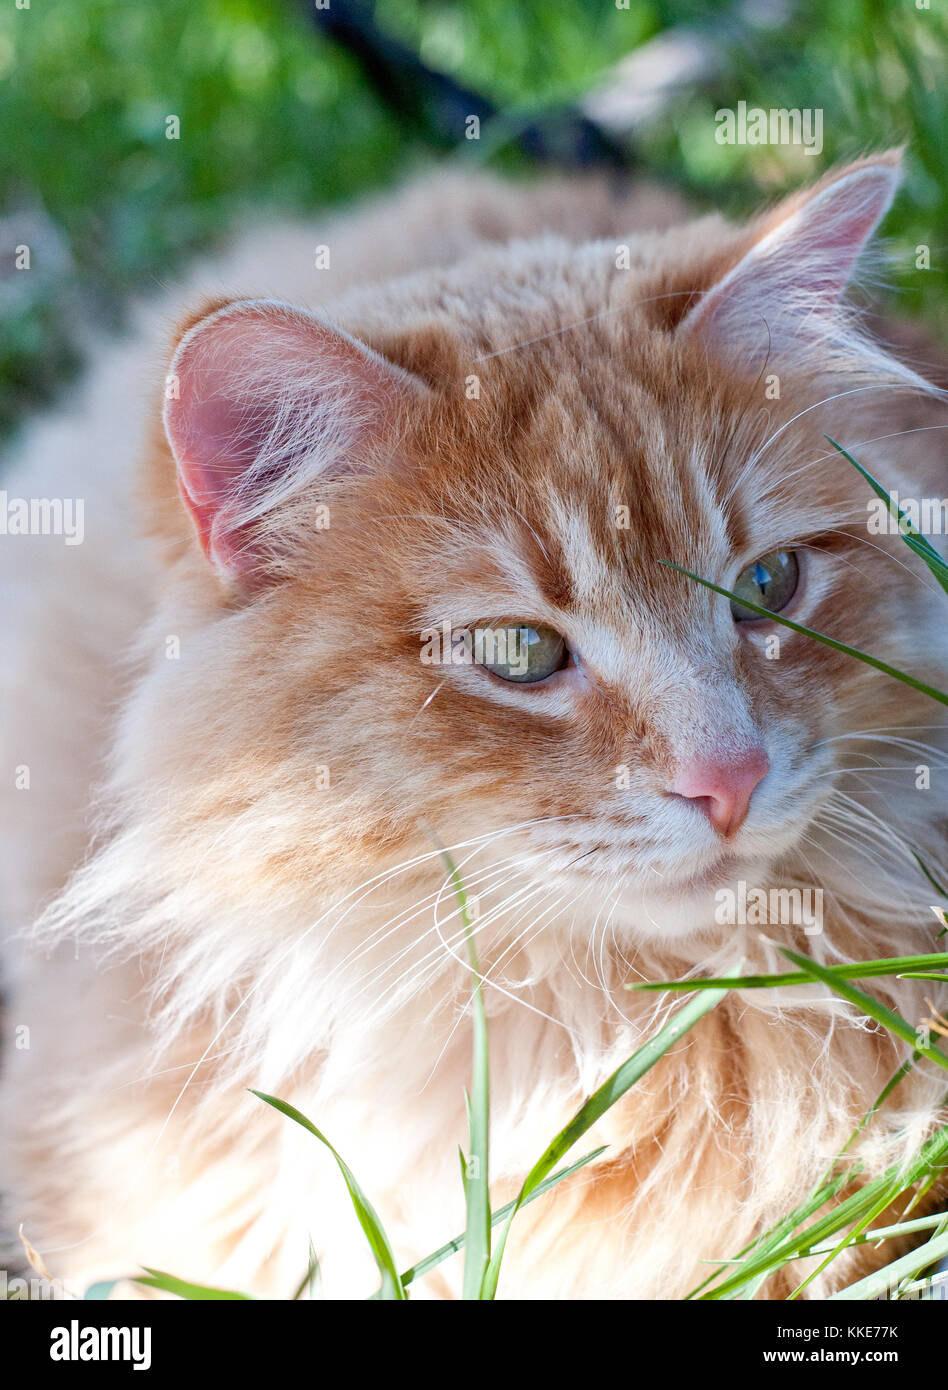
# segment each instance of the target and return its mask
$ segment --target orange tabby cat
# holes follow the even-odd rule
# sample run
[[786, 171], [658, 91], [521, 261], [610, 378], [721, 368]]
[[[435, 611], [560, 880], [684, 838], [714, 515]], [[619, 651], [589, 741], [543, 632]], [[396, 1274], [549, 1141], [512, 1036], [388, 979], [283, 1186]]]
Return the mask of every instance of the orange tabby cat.
[[[472, 899], [491, 1027], [493, 1196], [503, 1201], [579, 1103], [678, 1003], [624, 988], [637, 980], [784, 968], [783, 944], [827, 962], [933, 950], [937, 928], [910, 850], [938, 860], [946, 816], [939, 707], [889, 678], [704, 589], [661, 562], [670, 561], [938, 684], [948, 673], [944, 597], [896, 537], [867, 530], [868, 489], [824, 437], [838, 439], [904, 497], [944, 492], [943, 409], [920, 348], [896, 358], [868, 334], [840, 296], [897, 188], [899, 157], [888, 153], [851, 164], [742, 227], [685, 213], [647, 188], [619, 202], [595, 181], [511, 188], [482, 176], [443, 175], [323, 229], [258, 227], [182, 289], [142, 310], [130, 339], [105, 349], [76, 399], [26, 433], [5, 482], [8, 498], [82, 499], [82, 544], [52, 534], [4, 536], [3, 921], [10, 930], [0, 1160], [8, 1232], [23, 1231], [73, 1291], [148, 1263], [191, 1279], [287, 1297], [304, 1272], [312, 1238], [330, 1296], [369, 1294], [377, 1277], [329, 1154], [246, 1090], [275, 1092], [313, 1118], [346, 1156], [383, 1216], [403, 1266], [430, 1252], [464, 1225], [457, 1162], [471, 1052], [464, 932], [432, 833], [451, 850]], [[503, 1297], [679, 1297], [803, 1197], [898, 1064], [889, 1037], [818, 987], [732, 993], [599, 1123], [582, 1148], [609, 1145], [594, 1164], [517, 1218], [499, 1291]], [[857, 1146], [868, 1173], [906, 1156], [938, 1120], [944, 1082], [924, 1063], [902, 1083]], [[727, 907], [779, 888], [822, 910], [777, 921]], [[875, 993], [917, 1023], [932, 985], [885, 978]], [[415, 1297], [458, 1293], [457, 1258], [414, 1286]], [[849, 1255], [809, 1288], [821, 1295], [860, 1268]]]

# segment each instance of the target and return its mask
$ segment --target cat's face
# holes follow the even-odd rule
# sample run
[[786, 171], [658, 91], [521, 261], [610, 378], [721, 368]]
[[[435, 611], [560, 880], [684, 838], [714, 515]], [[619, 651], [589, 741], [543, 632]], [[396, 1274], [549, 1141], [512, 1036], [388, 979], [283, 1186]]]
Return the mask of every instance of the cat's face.
[[[224, 608], [202, 634], [200, 707], [229, 713], [184, 735], [191, 773], [211, 787], [240, 786], [234, 806], [270, 805], [270, 861], [300, 870], [395, 861], [425, 849], [421, 824], [458, 850], [477, 843], [486, 859], [611, 911], [618, 925], [668, 936], [711, 923], [715, 889], [740, 877], [753, 883], [810, 838], [814, 816], [830, 791], [839, 733], [897, 719], [905, 698], [848, 658], [732, 604], [666, 565], [670, 561], [801, 623], [880, 653], [880, 635], [910, 621], [915, 588], [859, 534], [852, 477], [823, 437], [864, 419], [865, 378], [825, 366], [827, 328], [812, 317], [822, 295], [828, 320], [853, 258], [891, 195], [892, 169], [885, 163], [859, 167], [829, 207], [831, 257], [807, 265], [817, 289], [790, 321], [760, 294], [759, 248], [677, 322], [657, 321], [642, 308], [669, 279], [668, 263], [615, 271], [612, 246], [499, 251], [453, 285], [464, 309], [364, 334], [379, 355], [311, 317], [261, 303], [225, 308], [190, 332], [175, 359], [182, 389], [167, 418], [187, 501], [205, 552], [226, 582]], [[793, 256], [813, 229], [805, 215]]]

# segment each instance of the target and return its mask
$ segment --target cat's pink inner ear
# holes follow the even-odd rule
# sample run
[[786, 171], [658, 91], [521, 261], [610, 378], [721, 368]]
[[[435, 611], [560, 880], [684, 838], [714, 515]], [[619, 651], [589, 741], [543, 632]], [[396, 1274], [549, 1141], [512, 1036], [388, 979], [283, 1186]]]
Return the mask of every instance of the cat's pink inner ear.
[[699, 333], [723, 351], [752, 361], [813, 348], [825, 333], [842, 294], [870, 237], [890, 206], [899, 184], [898, 155], [883, 155], [878, 161], [857, 164], [801, 201], [796, 197], [764, 222], [761, 237], [743, 258], [703, 295], [678, 328], [681, 334]]
[[165, 428], [177, 465], [180, 490], [206, 556], [222, 574], [233, 577], [256, 569], [260, 561], [254, 545], [255, 524], [306, 484], [353, 466], [366, 452], [366, 446], [383, 435], [400, 402], [424, 394], [423, 383], [361, 343], [309, 313], [269, 301], [243, 301], [226, 306], [198, 322], [181, 340], [171, 365], [164, 416]]

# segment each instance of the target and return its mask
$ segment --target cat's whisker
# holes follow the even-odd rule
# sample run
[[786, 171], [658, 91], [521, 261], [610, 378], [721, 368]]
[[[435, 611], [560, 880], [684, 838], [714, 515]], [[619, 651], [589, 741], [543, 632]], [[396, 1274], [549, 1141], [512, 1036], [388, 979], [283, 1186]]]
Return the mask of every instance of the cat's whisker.
[[[480, 975], [481, 984], [490, 986], [529, 1011], [557, 1024], [572, 1035], [572, 1030], [565, 1024], [525, 1001], [522, 996], [499, 985], [491, 973], [499, 964], [495, 962], [488, 971]], [[436, 1073], [437, 1069], [460, 1025], [470, 1010], [470, 1000], [459, 1013], [447, 1036], [423, 1085], [422, 1090], [430, 1083]], [[550, 918], [537, 925], [534, 920], [508, 947], [501, 959], [505, 958], [518, 944], [524, 950], [544, 930]], [[582, 896], [582, 890], [573, 901], [574, 905]], [[554, 901], [553, 909], [559, 904]], [[523, 937], [529, 938], [523, 943]]]
[[549, 887], [528, 881], [505, 899], [488, 913], [476, 920], [468, 930], [467, 925], [446, 938], [440, 931], [440, 922], [426, 934], [437, 934], [440, 943], [430, 950], [421, 961], [412, 963], [411, 967], [393, 983], [390, 992], [404, 979], [414, 979], [414, 992], [427, 984], [441, 972], [452, 957], [457, 958], [453, 948], [460, 949], [470, 941], [474, 941], [485, 929], [514, 911], [520, 905], [552, 891]]
[[873, 729], [849, 731], [826, 737], [815, 742], [813, 746], [817, 748], [830, 744], [847, 740], [874, 739], [878, 736], [909, 729], [922, 730], [939, 730], [948, 729], [948, 723], [933, 725], [910, 725], [882, 726]]
[[596, 987], [601, 993], [605, 987], [601, 958], [601, 943], [597, 948], [597, 933], [599, 933], [601, 920], [608, 907], [608, 899], [604, 899], [600, 904], [589, 930], [589, 938], [587, 948], [587, 956], [592, 962], [596, 979]]
[[[632, 962], [626, 957], [617, 938], [614, 924], [611, 927], [611, 933], [614, 950], [622, 964], [629, 970], [635, 969]], [[628, 880], [624, 878], [618, 883], [618, 891], [616, 901], [617, 907], [622, 894], [627, 888]]]
[[[565, 901], [561, 898], [557, 899], [547, 911], [547, 916], [541, 919], [536, 931], [529, 937], [531, 943], [542, 931], [546, 931], [550, 925], [571, 908], [575, 911], [576, 906], [586, 897], [591, 890], [591, 884], [583, 884], [573, 895], [571, 899]], [[498, 961], [491, 966], [491, 970], [498, 968], [499, 964], [513, 948], [517, 943], [512, 943]], [[548, 914], [552, 911], [553, 915]]]
[[758, 465], [763, 454], [776, 439], [800, 419], [819, 407], [843, 398], [868, 391], [877, 392], [886, 389], [906, 390], [905, 384], [900, 382], [875, 382], [870, 385], [849, 388], [817, 401], [794, 415], [769, 436], [753, 457], [745, 470], [745, 474], [750, 472]]
[[[495, 981], [491, 982], [493, 988], [507, 998], [522, 1005], [526, 1009], [567, 1032], [570, 1031], [567, 1025], [533, 1004], [521, 999], [514, 993], [506, 989]], [[470, 973], [470, 964], [454, 951], [446, 940], [444, 944], [448, 955], [452, 957]], [[549, 892], [549, 888], [539, 887], [536, 892]]]
[[[917, 765], [877, 764], [869, 766], [856, 767], [844, 766], [812, 774], [816, 780], [824, 779], [830, 777], [842, 777], [852, 775], [871, 773], [915, 773]], [[948, 770], [948, 764], [935, 766], [931, 770]]]
[[[455, 958], [470, 973], [470, 962], [453, 951], [454, 946], [465, 940], [475, 941], [478, 936], [484, 933], [485, 929], [508, 914], [514, 905], [532, 897], [545, 895], [554, 891], [549, 884], [536, 882], [534, 878], [529, 879], [486, 913], [479, 913], [472, 922], [468, 916], [459, 932], [446, 937], [441, 929], [454, 913], [445, 918], [438, 917], [438, 902], [434, 908], [434, 931], [445, 954]], [[448, 883], [443, 886], [445, 892], [454, 887]]]
[[[846, 865], [832, 853], [827, 841], [838, 843], [844, 848], [847, 861], [855, 855], [871, 864], [873, 871], [873, 882], [884, 896], [870, 895], [868, 891], [853, 895], [850, 905], [864, 917], [868, 911], [878, 920], [887, 921], [897, 901], [901, 910], [911, 913], [919, 911], [919, 904], [911, 898], [905, 884], [904, 876], [894, 868], [890, 873], [880, 861], [873, 842], [871, 851], [856, 838], [838, 829], [822, 826], [821, 831], [825, 838], [818, 840], [806, 835], [806, 842], [845, 873]], [[847, 904], [841, 892], [825, 887], [839, 911], [850, 921]], [[852, 868], [847, 871], [852, 878]]]
[[418, 710], [409, 723], [410, 729], [432, 703], [446, 683], [447, 678], [444, 678], [427, 696]]
[[[835, 905], [836, 909], [848, 926], [852, 928], [854, 924], [846, 903], [839, 892], [828, 886], [824, 886], [824, 890]], [[821, 854], [841, 868], [843, 867], [840, 862], [827, 847], [812, 839], [807, 833], [801, 837], [802, 842], [810, 844]], [[800, 845], [798, 853], [814, 882], [821, 882], [823, 877], [815, 872], [809, 859]]]
[[607, 982], [604, 958], [607, 934], [611, 934], [612, 940], [615, 946], [615, 933], [612, 923], [625, 884], [621, 880], [615, 887], [607, 915], [601, 927], [597, 971], [600, 981], [602, 993], [608, 1004], [627, 1025], [633, 1022], [617, 1002], [614, 990], [614, 983]]
[[901, 836], [888, 827], [868, 808], [863, 804], [837, 788], [820, 809], [814, 819], [814, 823], [826, 818], [858, 825], [866, 834], [870, 834], [890, 850], [899, 845], [906, 846]]
[[[464, 867], [474, 855], [486, 846], [506, 836], [548, 821], [574, 819], [575, 817], [565, 815], [557, 817], [546, 817], [532, 818], [495, 831], [483, 832], [482, 834], [446, 847], [434, 849], [394, 867], [390, 870], [365, 881], [376, 887], [382, 887], [399, 873], [420, 866], [422, 863], [442, 859], [445, 853], [454, 853], [473, 844], [474, 848], [468, 856], [460, 861], [459, 869]], [[428, 896], [435, 897], [441, 892], [440, 886]], [[314, 925], [319, 925], [328, 914], [324, 914]], [[382, 932], [383, 927], [376, 930]]]
[[[547, 901], [536, 904], [527, 903], [510, 925], [512, 932], [529, 913], [529, 923], [513, 936], [499, 957], [480, 973], [481, 984], [497, 988], [499, 983], [496, 978], [504, 961], [529, 945], [543, 931], [550, 920], [556, 920], [550, 914], [555, 914], [562, 901], [555, 888], [547, 892]], [[468, 999], [452, 1029], [452, 1034], [469, 1011], [470, 1003]], [[508, 997], [523, 1001], [512, 993], [514, 986], [508, 982]]]
[[[847, 846], [855, 853], [871, 862], [888, 879], [892, 877], [881, 862], [877, 849], [878, 842], [865, 833], [861, 840], [856, 832], [858, 828], [854, 824], [843, 822], [832, 824], [824, 820], [819, 823], [819, 830], [826, 838]], [[818, 845], [821, 841], [811, 838], [811, 843]], [[838, 861], [834, 860], [841, 869], [845, 867]]]
[[[322, 913], [260, 972], [253, 983], [222, 1022], [193, 1068], [174, 1100], [145, 1156], [146, 1163], [151, 1160], [158, 1148], [171, 1121], [200, 1068], [206, 1061], [217, 1043], [249, 1001], [272, 975], [313, 931], [327, 919], [341, 904], [336, 903]], [[399, 873], [441, 857], [446, 850], [436, 848], [411, 857], [393, 868], [377, 872], [344, 896], [342, 902], [350, 900], [344, 918], [374, 889], [388, 882]], [[533, 818], [499, 832], [490, 832], [461, 841], [446, 848], [448, 852], [490, 839], [547, 818]], [[343, 919], [337, 919], [327, 936], [331, 936]]]
[[[823, 399], [802, 410], [778, 427], [749, 458], [726, 494], [722, 506], [727, 507], [744, 486], [749, 478], [758, 470], [761, 458], [770, 445], [797, 421], [814, 410], [841, 398], [869, 390], [874, 391], [885, 389], [906, 390], [905, 382], [884, 382], [868, 386], [851, 388]], [[789, 473], [781, 475], [780, 481], [782, 485], [809, 469], [831, 458], [836, 451], [831, 451], [798, 467]], [[864, 442], [868, 443], [915, 432], [912, 428]], [[924, 426], [919, 429], [948, 428], [948, 426]], [[854, 519], [865, 514], [857, 511], [854, 515]]]
[[[915, 581], [934, 594], [938, 594], [941, 590], [929, 573], [925, 566], [912, 566], [899, 554], [886, 549], [867, 535], [856, 534], [850, 530], [844, 530], [840, 527], [826, 527], [824, 531], [825, 535], [839, 535], [868, 547], [902, 570]], [[836, 554], [834, 559], [845, 563], [861, 574], [862, 572], [852, 559]], [[798, 548], [812, 549], [821, 552], [821, 546], [802, 546]]]
[[[853, 535], [853, 531], [845, 531], [840, 527], [826, 527], [825, 535], [842, 535], [850, 541], [858, 541], [860, 545], [866, 545], [887, 560], [909, 575], [910, 579], [921, 585], [933, 594], [937, 594], [939, 588], [926, 569], [913, 566], [900, 555], [896, 555], [865, 535]], [[836, 554], [834, 558], [859, 574], [863, 574], [857, 563], [846, 555]], [[822, 545], [801, 545], [798, 549], [813, 550], [822, 554]]]
[[[940, 767], [938, 760], [948, 756], [948, 750], [944, 746], [940, 747], [919, 740], [901, 739], [887, 740], [894, 744], [898, 751], [930, 760], [930, 765]], [[914, 766], [918, 766], [917, 762]]]
[[571, 955], [579, 977], [583, 984], [594, 990], [598, 990], [600, 984], [588, 975], [584, 966], [590, 956], [590, 937], [587, 930], [585, 941], [585, 950], [582, 963], [577, 957], [571, 943]]
[[434, 924], [424, 935], [437, 935], [440, 945], [430, 949], [420, 961], [415, 961], [389, 988], [390, 995], [402, 980], [414, 976], [419, 983], [437, 973], [445, 964], [444, 947], [459, 945], [467, 938], [473, 938], [487, 926], [497, 919], [525, 894], [531, 891], [548, 891], [547, 885], [536, 885], [533, 880], [529, 880], [475, 921], [468, 929], [466, 922], [446, 939], [440, 929], [443, 923], [461, 915], [459, 906], [446, 918], [438, 919], [438, 906], [442, 895], [452, 886], [449, 879], [440, 886], [438, 899], [433, 906]]
[[[925, 425], [876, 436], [855, 442], [848, 446], [849, 452], [855, 454], [860, 450], [871, 444], [917, 433], [935, 430], [948, 429], [948, 425]], [[843, 458], [837, 450], [831, 449], [811, 460], [789, 473], [782, 475], [782, 482], [789, 482], [810, 468], [831, 460]]]
[[[411, 956], [429, 936], [438, 936], [439, 944], [429, 948], [419, 959], [411, 960], [405, 969], [385, 986], [385, 990], [377, 995], [380, 1000], [387, 1001], [399, 994], [399, 987], [406, 981], [413, 981], [413, 989], [408, 991], [409, 995], [417, 991], [440, 972], [446, 964], [438, 920], [434, 925], [427, 928], [423, 934], [409, 943], [390, 959], [381, 963], [376, 969], [362, 977], [359, 990], [353, 998], [357, 1000], [370, 991], [378, 991], [389, 973], [407, 957]], [[470, 931], [474, 936], [483, 926], [492, 924], [502, 912], [510, 909], [520, 895], [524, 894], [533, 886], [528, 879], [516, 892], [475, 922]], [[449, 935], [450, 944], [460, 946], [469, 935], [465, 924]], [[441, 921], [450, 921], [461, 917], [458, 907]], [[436, 905], [431, 909], [436, 913]]]
[[472, 360], [476, 362], [483, 362], [525, 348], [561, 335], [577, 328], [617, 315], [627, 315], [631, 306], [656, 302], [671, 298], [685, 298], [701, 292], [700, 288], [677, 290], [624, 302], [612, 308], [602, 310], [594, 314], [565, 323], [550, 331], [530, 339], [515, 343], [488, 353], [475, 356]]
[[[888, 745], [892, 745], [893, 754], [918, 753], [924, 753], [929, 756], [944, 757], [948, 751], [945, 747], [939, 747], [919, 740], [896, 737], [881, 737], [873, 741], [882, 745], [882, 753], [887, 751]], [[846, 757], [871, 757], [872, 755], [864, 750], [844, 750], [841, 756]], [[837, 770], [842, 773], [853, 770], [842, 763]], [[889, 766], [879, 761], [877, 766]]]
[[[914, 864], [912, 847], [904, 837], [889, 828], [867, 808], [847, 797], [849, 805], [834, 806], [828, 803], [814, 820], [814, 824], [828, 836], [842, 840], [843, 835], [853, 851], [871, 860], [875, 870], [886, 879], [886, 895], [896, 894], [909, 910], [917, 909], [918, 903], [910, 894], [905, 882], [905, 864], [907, 860]], [[892, 864], [891, 870], [886, 866]]]
[[820, 824], [829, 824], [839, 827], [843, 826], [873, 847], [879, 860], [891, 861], [895, 866], [901, 878], [910, 852], [909, 847], [901, 836], [890, 838], [885, 836], [879, 828], [856, 816], [847, 817], [839, 811], [828, 815]]
[[[148, 1070], [114, 1087], [116, 1091], [123, 1090], [133, 1086], [188, 1069], [194, 1065], [193, 1059], [176, 1065]], [[217, 1053], [207, 1059], [212, 1062], [239, 1055], [241, 1048], [230, 1048]]]
[[[425, 912], [426, 908], [438, 902], [445, 886], [443, 880], [437, 888], [432, 890], [421, 899], [412, 902], [341, 958], [327, 978], [331, 980], [335, 974], [355, 964], [394, 933]], [[510, 857], [464, 878], [466, 888], [478, 887], [484, 882], [508, 873], [515, 856]], [[401, 956], [410, 952], [424, 936], [430, 934], [433, 928], [427, 928], [421, 937], [415, 938], [385, 964], [386, 968], [396, 962]], [[467, 863], [472, 856], [468, 856]]]
[[[574, 978], [578, 977], [581, 982], [591, 988], [595, 988], [593, 981], [589, 980], [577, 958], [574, 941], [576, 922], [575, 912], [571, 922], [568, 939], [570, 959], [575, 970]], [[588, 950], [588, 936], [587, 938], [587, 952]]]
[[910, 853], [910, 848], [899, 832], [888, 822], [884, 820], [869, 808], [863, 805], [838, 787], [833, 793], [832, 797], [844, 803], [858, 816], [871, 821], [890, 842], [897, 841], [904, 845], [907, 853]]
[[[473, 887], [477, 886], [487, 878], [496, 877], [514, 870], [521, 864], [528, 864], [540, 857], [555, 853], [554, 849], [537, 849], [533, 848], [522, 854], [518, 851], [481, 871], [473, 877], [464, 872], [467, 865], [479, 851], [481, 847], [477, 847], [455, 866], [467, 892]], [[447, 875], [435, 890], [428, 894], [423, 901], [426, 904], [431, 902], [436, 910], [446, 890], [451, 884], [451, 875]], [[429, 928], [425, 934], [429, 934], [435, 928]], [[510, 833], [522, 827], [516, 826]], [[460, 909], [450, 915], [458, 915]]]

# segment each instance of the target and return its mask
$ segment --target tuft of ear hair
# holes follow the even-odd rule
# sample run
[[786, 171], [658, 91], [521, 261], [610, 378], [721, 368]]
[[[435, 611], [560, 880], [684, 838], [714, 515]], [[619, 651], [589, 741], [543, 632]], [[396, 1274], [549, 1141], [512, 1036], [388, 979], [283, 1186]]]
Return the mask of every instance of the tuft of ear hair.
[[716, 353], [752, 370], [770, 361], [861, 371], [877, 369], [920, 388], [927, 384], [864, 337], [839, 302], [872, 235], [895, 198], [901, 175], [901, 151], [896, 150], [863, 159], [825, 177], [815, 186], [786, 200], [752, 226], [756, 239], [739, 261], [703, 294], [678, 327], [679, 335], [699, 335]]
[[163, 422], [176, 463], [180, 491], [204, 552], [223, 580], [250, 579], [262, 567], [257, 523], [309, 483], [364, 466], [405, 405], [428, 394], [428, 388], [418, 379], [315, 314], [272, 300], [234, 301], [202, 318], [183, 335], [171, 362]]

